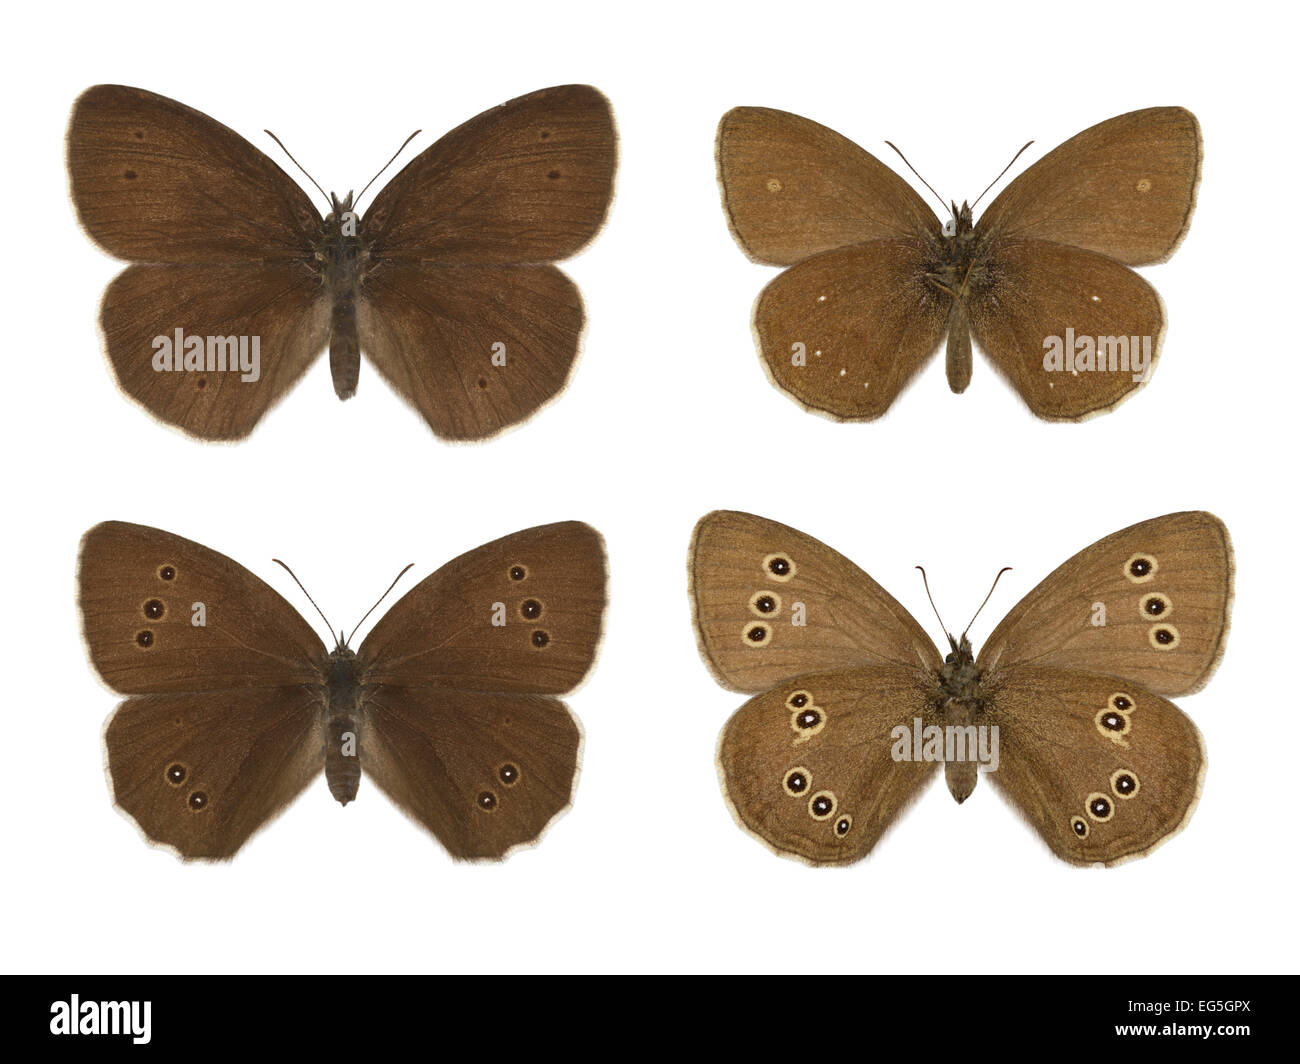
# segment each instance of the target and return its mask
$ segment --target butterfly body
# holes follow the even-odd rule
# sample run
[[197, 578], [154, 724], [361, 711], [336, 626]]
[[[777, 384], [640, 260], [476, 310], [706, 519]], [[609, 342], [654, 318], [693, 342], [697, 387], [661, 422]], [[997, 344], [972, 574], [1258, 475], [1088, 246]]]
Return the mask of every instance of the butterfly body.
[[332, 195], [332, 209], [321, 224], [313, 255], [331, 303], [331, 319], [329, 345], [331, 374], [336, 394], [342, 401], [355, 395], [360, 369], [360, 340], [357, 321], [356, 306], [369, 264], [369, 252], [359, 233], [359, 221], [352, 211], [352, 192], [344, 200]]
[[341, 641], [326, 661], [323, 679], [325, 696], [322, 707], [325, 719], [326, 744], [324, 753], [325, 775], [330, 792], [336, 800], [345, 805], [356, 797], [361, 776], [360, 742], [364, 692], [362, 676], [355, 652]]
[[1112, 863], [1145, 853], [1183, 827], [1196, 801], [1206, 760], [1198, 731], [1169, 697], [1199, 690], [1217, 665], [1228, 627], [1233, 567], [1231, 546], [1221, 521], [1203, 512], [1171, 514], [1134, 525], [1085, 548], [1042, 581], [996, 627], [977, 656], [964, 632], [943, 657], [913, 617], [867, 574], [812, 536], [750, 514], [719, 510], [698, 522], [690, 553], [691, 595], [700, 650], [722, 684], [752, 696], [724, 726], [717, 757], [729, 803], [741, 825], [778, 851], [818, 863], [846, 863], [863, 858], [942, 764], [949, 791], [960, 804], [971, 794], [981, 773], [1018, 809], [1057, 855], [1075, 864]]

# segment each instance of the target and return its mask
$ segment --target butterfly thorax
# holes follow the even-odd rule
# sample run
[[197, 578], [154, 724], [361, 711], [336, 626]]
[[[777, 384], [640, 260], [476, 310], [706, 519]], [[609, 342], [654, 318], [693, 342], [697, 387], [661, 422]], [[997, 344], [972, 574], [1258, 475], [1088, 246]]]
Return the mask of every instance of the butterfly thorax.
[[314, 246], [314, 258], [331, 305], [330, 364], [335, 390], [340, 399], [350, 398], [356, 390], [360, 361], [359, 335], [356, 314], [356, 298], [366, 273], [368, 253], [360, 235], [360, 218], [353, 210], [353, 196], [350, 192], [342, 201], [335, 193], [331, 196], [332, 210], [321, 223]]
[[359, 754], [360, 695], [362, 686], [360, 664], [355, 653], [341, 641], [327, 659], [324, 675], [326, 748], [325, 753], [325, 768], [327, 783], [334, 798], [344, 805], [356, 797], [361, 774]]
[[952, 208], [953, 216], [944, 226], [931, 261], [927, 263], [926, 276], [930, 283], [956, 297], [964, 296], [972, 281], [977, 279], [978, 267], [976, 253], [978, 242], [974, 231], [972, 208], [965, 202], [959, 209], [954, 202]]

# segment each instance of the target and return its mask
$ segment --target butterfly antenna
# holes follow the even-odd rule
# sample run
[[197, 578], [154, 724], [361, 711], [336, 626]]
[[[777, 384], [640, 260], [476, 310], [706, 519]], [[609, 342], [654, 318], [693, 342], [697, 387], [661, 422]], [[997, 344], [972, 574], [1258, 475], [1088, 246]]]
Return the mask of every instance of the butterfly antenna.
[[918, 564], [916, 568], [921, 571], [927, 596], [943, 631], [947, 634], [948, 630], [946, 625], [943, 621], [933, 601], [928, 584], [928, 580], [924, 568]]
[[394, 155], [377, 174], [373, 177], [356, 197], [354, 202], [359, 201], [368, 189], [396, 159], [406, 147], [422, 130], [417, 130], [411, 134]]
[[389, 587], [378, 600], [356, 625], [345, 642], [350, 643], [352, 638], [364, 622], [374, 611], [393, 589], [404, 574], [412, 567], [414, 563], [409, 563], [398, 575]]
[[1029, 141], [1016, 154], [999, 175], [990, 184], [981, 194], [971, 206], [973, 209], [983, 197], [1005, 174], [1011, 167], [1019, 157], [1035, 141]]
[[939, 195], [914, 168], [899, 149], [891, 141], [885, 141], [886, 144], [894, 150], [913, 173], [931, 192], [939, 201], [942, 208], [946, 211], [949, 210], [947, 206]]
[[963, 639], [992, 595], [1000, 578], [1005, 572], [1010, 571], [1012, 567], [1004, 567], [997, 575], [989, 592], [984, 601], [971, 619], [963, 633]]
[[284, 568], [295, 581], [308, 599], [322, 617], [326, 624], [328, 630], [332, 633], [332, 625], [328, 620], [322, 611], [290, 568], [281, 560], [273, 558], [272, 561]]
[[288, 151], [278, 137], [268, 129], [264, 129], [264, 132], [273, 139], [285, 154], [308, 178], [318, 189], [326, 200], [332, 207], [332, 201], [321, 186], [315, 180], [297, 161]]

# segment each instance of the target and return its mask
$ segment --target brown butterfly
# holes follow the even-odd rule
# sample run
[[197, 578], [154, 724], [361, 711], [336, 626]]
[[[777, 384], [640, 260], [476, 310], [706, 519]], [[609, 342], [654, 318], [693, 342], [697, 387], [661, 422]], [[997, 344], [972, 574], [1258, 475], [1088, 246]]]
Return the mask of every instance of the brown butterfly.
[[377, 196], [363, 218], [354, 213], [352, 196], [331, 196], [332, 209], [324, 220], [298, 185], [247, 140], [195, 109], [142, 89], [100, 84], [77, 99], [67, 137], [72, 197], [85, 230], [106, 252], [131, 262], [105, 292], [100, 318], [111, 364], [123, 389], [159, 419], [205, 439], [242, 439], [303, 374], [328, 343], [335, 393], [344, 400], [356, 393], [361, 350], [440, 437], [480, 440], [528, 417], [564, 387], [578, 351], [585, 313], [577, 287], [552, 263], [573, 255], [592, 239], [606, 215], [612, 193], [616, 140], [609, 103], [594, 87], [574, 85], [542, 89], [480, 114], [443, 137], [409, 163]]
[[1038, 417], [1072, 421], [1111, 409], [1149, 377], [1164, 331], [1163, 307], [1155, 290], [1128, 267], [1161, 262], [1171, 256], [1189, 227], [1203, 155], [1198, 122], [1187, 109], [1164, 107], [1131, 112], [1093, 126], [1065, 142], [1012, 181], [974, 224], [971, 205], [953, 206], [946, 226], [901, 177], [845, 137], [806, 118], [767, 108], [740, 107], [725, 114], [718, 129], [717, 158], [724, 205], [735, 238], [752, 260], [789, 268], [764, 288], [753, 315], [762, 358], [775, 384], [808, 408], [842, 419], [867, 420], [881, 416], [947, 337], [947, 377], [952, 392], [964, 392], [971, 375], [971, 336]]
[[943, 762], [949, 789], [959, 803], [975, 788], [978, 764], [1060, 858], [1078, 864], [1111, 863], [1147, 853], [1186, 824], [1198, 795], [1205, 759], [1199, 731], [1167, 697], [1195, 692], [1209, 680], [1225, 647], [1232, 593], [1233, 555], [1226, 528], [1205, 512], [1175, 513], [1136, 524], [1085, 548], [1044, 579], [998, 625], [977, 658], [965, 633], [942, 657], [916, 620], [865, 572], [814, 538], [782, 524], [744, 513], [717, 511], [699, 521], [688, 561], [695, 623], [702, 653], [721, 685], [756, 696], [735, 713], [722, 732], [718, 758], [729, 802], [741, 825], [777, 850], [816, 863], [848, 863], [863, 858]]
[[323, 769], [332, 795], [344, 805], [355, 797], [363, 770], [404, 811], [435, 835], [456, 859], [501, 858], [510, 848], [532, 841], [569, 802], [580, 745], [579, 723], [556, 696], [572, 690], [590, 669], [599, 640], [606, 595], [606, 558], [600, 534], [581, 522], [550, 524], [515, 533], [461, 555], [419, 583], [383, 616], [354, 653], [341, 635], [332, 653], [282, 596], [236, 562], [195, 542], [146, 526], [108, 521], [88, 531], [80, 548], [79, 597], [84, 633], [92, 661], [106, 684], [127, 697], [108, 721], [105, 740], [115, 801], [153, 841], [172, 846], [185, 858], [229, 858]]

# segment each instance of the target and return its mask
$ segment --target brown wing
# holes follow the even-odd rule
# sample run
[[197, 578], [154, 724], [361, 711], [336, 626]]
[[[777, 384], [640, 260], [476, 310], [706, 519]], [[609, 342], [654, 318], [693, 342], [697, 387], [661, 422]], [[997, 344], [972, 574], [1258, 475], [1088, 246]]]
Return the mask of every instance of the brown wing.
[[598, 90], [582, 84], [541, 89], [486, 111], [453, 130], [410, 162], [377, 196], [363, 220], [362, 233], [373, 256], [387, 260], [456, 263], [535, 263], [556, 261], [577, 253], [599, 230], [611, 201], [616, 157], [616, 139], [609, 103]]
[[139, 262], [216, 263], [299, 260], [309, 256], [320, 217], [304, 192], [269, 158], [236, 133], [197, 110], [143, 89], [101, 84], [84, 92], [74, 106], [66, 144], [71, 191], [82, 225], [96, 242], [115, 257]]
[[1059, 668], [1118, 677], [1160, 695], [1175, 696], [1199, 690], [1208, 681], [1222, 654], [1230, 622], [1234, 558], [1227, 530], [1214, 515], [1203, 512], [1183, 512], [1144, 521], [1109, 536], [1079, 552], [1044, 579], [997, 626], [978, 656], [981, 672], [1015, 673], [1027, 666]]
[[1037, 416], [1050, 419], [1077, 420], [1112, 408], [1148, 379], [1158, 357], [1164, 330], [1163, 308], [1155, 289], [1130, 269], [1103, 255], [1040, 240], [999, 241], [982, 252], [987, 258], [975, 268], [984, 272], [967, 301], [968, 318], [977, 343]]
[[221, 859], [231, 857], [255, 831], [281, 811], [323, 769], [325, 748], [320, 687], [293, 686], [251, 688], [129, 698], [120, 705], [107, 726], [105, 738], [115, 801], [154, 842], [172, 846], [185, 858]]
[[574, 689], [590, 668], [598, 645], [606, 596], [606, 568], [603, 542], [596, 530], [579, 522], [564, 522], [520, 531], [461, 555], [426, 578], [393, 606], [364, 640], [358, 652], [365, 683], [484, 692], [558, 694]]
[[411, 262], [384, 265], [369, 276], [357, 307], [362, 348], [393, 388], [423, 416], [437, 435], [453, 439], [482, 439], [528, 417], [563, 389], [577, 356], [584, 319], [582, 299], [575, 285], [555, 266], [462, 265]]
[[716, 149], [718, 172], [724, 205], [735, 239], [753, 260], [773, 265], [789, 265], [827, 250], [868, 241], [895, 238], [911, 239], [922, 233], [940, 234], [939, 220], [914, 190], [894, 172], [851, 141], [825, 126], [793, 114], [768, 108], [738, 107], [725, 114], [719, 125]]
[[[330, 303], [316, 275], [296, 263], [253, 265], [135, 265], [123, 271], [106, 290], [101, 310], [101, 323], [111, 364], [122, 389], [159, 419], [200, 438], [229, 440], [247, 437], [267, 410], [288, 392], [320, 353], [329, 335]], [[161, 339], [175, 348], [177, 329], [185, 339], [198, 338], [204, 351], [198, 369], [163, 368], [156, 364]], [[230, 342], [245, 344], [247, 371], [232, 364]]]
[[233, 560], [190, 540], [154, 528], [120, 522], [106, 522], [93, 527], [82, 539], [79, 562], [79, 602], [85, 639], [94, 665], [109, 687], [126, 694], [189, 692], [320, 683], [325, 648], [313, 630], [277, 592]]
[[862, 569], [816, 539], [787, 526], [746, 513], [718, 510], [702, 518], [694, 531], [688, 565], [694, 620], [701, 651], [720, 684], [745, 693], [766, 690], [792, 676], [850, 666], [897, 664], [909, 669], [936, 668], [943, 664], [932, 642], [910, 614]]
[[581, 738], [576, 720], [560, 700], [532, 695], [506, 695], [425, 687], [413, 688], [385, 684], [366, 688], [364, 722], [359, 744], [363, 770], [404, 811], [434, 834], [456, 859], [502, 858], [511, 847], [535, 840], [555, 816], [569, 804]]
[[1131, 266], [1163, 261], [1172, 254], [1188, 228], [1195, 203], [1202, 152], [1198, 122], [1190, 112], [1180, 107], [1159, 107], [1128, 113], [1095, 125], [1068, 140], [1017, 177], [990, 205], [975, 228], [977, 236], [1052, 241], [1092, 250]]
[[1175, 705], [1122, 679], [1063, 669], [1020, 668], [997, 689], [987, 720], [999, 730], [999, 765], [984, 774], [1024, 816], [1058, 857], [1077, 864], [1110, 863], [1145, 854], [1185, 825], [1195, 806], [1205, 765], [1203, 745], [1195, 725]]
[[933, 761], [894, 759], [895, 729], [902, 727], [910, 738], [914, 720], [928, 713], [927, 692], [920, 669], [893, 666], [878, 666], [799, 676], [744, 704], [728, 722], [721, 737], [718, 757], [731, 807], [744, 827], [775, 849], [817, 863], [847, 863], [861, 859], [928, 782], [939, 765]]
[[825, 252], [791, 267], [770, 282], [759, 297], [753, 321], [765, 365], [774, 383], [807, 407], [846, 419], [872, 419], [880, 416], [938, 348], [946, 329], [952, 297], [925, 281], [927, 248], [921, 239], [878, 240]]

